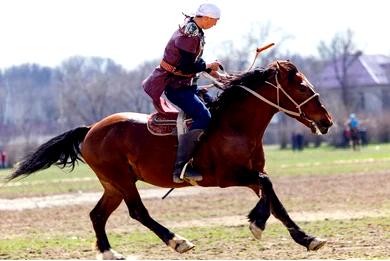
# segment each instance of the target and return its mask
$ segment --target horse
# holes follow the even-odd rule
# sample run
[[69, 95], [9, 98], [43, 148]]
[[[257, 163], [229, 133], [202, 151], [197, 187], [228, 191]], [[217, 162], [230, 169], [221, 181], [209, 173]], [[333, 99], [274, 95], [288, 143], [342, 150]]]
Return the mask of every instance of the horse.
[[350, 136], [351, 138], [352, 148], [354, 151], [358, 151], [360, 148], [361, 143], [360, 140], [361, 140], [360, 135], [359, 129], [356, 127], [350, 127]]
[[[241, 186], [251, 189], [260, 200], [248, 214], [249, 228], [256, 239], [260, 239], [271, 213], [284, 224], [294, 241], [310, 250], [317, 250], [325, 244], [326, 240], [307, 234], [291, 218], [276, 194], [271, 180], [265, 170], [265, 160], [262, 137], [273, 116], [280, 111], [297, 120], [317, 134], [326, 134], [333, 123], [330, 115], [320, 100], [318, 94], [302, 72], [289, 60], [273, 61], [264, 68], [238, 74], [224, 84], [224, 89], [210, 106], [212, 120], [206, 134], [202, 138], [193, 156], [192, 167], [203, 174], [203, 179], [196, 184], [203, 187], [221, 187]], [[106, 234], [105, 225], [112, 212], [124, 201], [128, 209], [130, 217], [138, 221], [156, 234], [168, 246], [181, 254], [195, 247], [190, 241], [166, 228], [151, 217], [142, 202], [136, 186], [136, 181], [141, 181], [165, 188], [180, 188], [194, 185], [187, 182], [177, 184], [172, 181], [173, 166], [176, 154], [177, 137], [173, 135], [167, 136], [158, 136], [148, 132], [146, 114], [131, 112], [125, 112], [111, 115], [89, 126], [81, 126], [65, 132], [51, 139], [26, 156], [7, 179], [11, 180], [18, 177], [26, 176], [55, 164], [61, 168], [70, 167], [72, 171], [78, 161], [85, 161], [96, 174], [104, 190], [103, 195], [90, 213], [90, 217], [96, 237], [97, 257], [105, 259], [123, 259], [124, 256], [112, 249]]]

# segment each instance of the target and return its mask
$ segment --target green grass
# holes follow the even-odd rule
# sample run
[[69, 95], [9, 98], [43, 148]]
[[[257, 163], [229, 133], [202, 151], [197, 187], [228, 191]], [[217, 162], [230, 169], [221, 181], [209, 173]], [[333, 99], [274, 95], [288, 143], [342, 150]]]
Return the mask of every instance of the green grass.
[[[188, 253], [182, 255], [169, 251], [157, 236], [147, 229], [134, 229], [128, 232], [110, 233], [109, 237], [113, 248], [125, 255], [140, 255], [145, 259], [271, 259], [348, 259], [352, 258], [365, 259], [390, 259], [386, 244], [390, 241], [388, 233], [390, 221], [390, 217], [382, 217], [378, 218], [365, 218], [349, 220], [330, 220], [302, 223], [301, 226], [307, 233], [328, 239], [328, 244], [318, 252], [306, 252], [305, 248], [294, 243], [287, 231], [280, 223], [268, 224], [261, 241], [254, 240], [247, 226], [233, 226], [197, 227], [174, 229], [175, 232], [192, 241], [197, 247]], [[54, 234], [46, 231], [41, 234], [32, 234], [27, 237], [23, 236], [5, 240], [0, 240], [0, 258], [5, 259], [29, 259], [38, 258], [42, 259], [87, 258], [94, 258], [95, 253], [91, 247], [94, 240], [93, 233], [81, 236]]]
[[[353, 151], [350, 149], [337, 149], [326, 146], [319, 148], [307, 148], [301, 152], [294, 152], [290, 150], [281, 150], [274, 146], [265, 146], [266, 164], [266, 169], [270, 176], [274, 177], [281, 176], [316, 175], [327, 175], [349, 173], [371, 173], [388, 171], [390, 168], [390, 144], [383, 144], [379, 145], [371, 145], [363, 148], [359, 151]], [[9, 197], [38, 195], [42, 195], [80, 191], [101, 191], [101, 186], [92, 170], [86, 164], [79, 164], [72, 173], [67, 170], [62, 170], [57, 167], [52, 167], [46, 170], [36, 173], [26, 178], [11, 182], [10, 185], [0, 185], [0, 197]], [[0, 170], [0, 180], [10, 173], [10, 170]], [[147, 188], [152, 186], [139, 182], [138, 187], [143, 188]]]
[[[102, 187], [96, 176], [87, 164], [79, 163], [72, 172], [70, 169], [61, 169], [55, 166], [49, 168], [45, 170], [34, 173], [32, 175], [14, 180], [8, 183], [0, 182], [0, 198], [5, 197], [10, 198], [24, 196], [35, 196], [84, 191], [82, 192], [102, 191]], [[0, 170], [0, 180], [2, 180], [11, 173], [11, 169], [4, 170]], [[149, 188], [153, 186], [139, 181], [138, 187], [143, 188]]]
[[319, 148], [307, 148], [303, 151], [299, 152], [294, 152], [290, 150], [281, 150], [274, 146], [265, 147], [266, 163], [266, 169], [270, 176], [286, 176], [309, 175], [327, 175], [349, 173], [372, 173], [386, 171], [390, 170], [390, 144], [382, 144], [378, 145], [370, 145], [361, 149], [360, 151], [353, 151], [350, 149], [337, 149], [326, 146]]

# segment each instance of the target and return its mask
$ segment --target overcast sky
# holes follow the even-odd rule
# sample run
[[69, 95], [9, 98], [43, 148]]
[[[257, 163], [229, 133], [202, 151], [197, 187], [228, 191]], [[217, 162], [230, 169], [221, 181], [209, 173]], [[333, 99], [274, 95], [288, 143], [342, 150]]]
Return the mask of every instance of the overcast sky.
[[273, 29], [269, 41], [277, 42], [283, 34], [293, 36], [282, 45], [292, 52], [304, 55], [316, 55], [318, 43], [322, 40], [328, 42], [338, 32], [344, 32], [349, 28], [353, 30], [358, 47], [368, 54], [381, 54], [390, 55], [390, 38], [389, 34], [390, 16], [386, 0], [354, 1], [332, 0], [258, 0], [254, 1], [244, 0], [237, 1], [229, 0], [202, 1], [194, 0], [78, 0], [0, 0], [0, 69], [28, 62], [54, 67], [60, 64], [63, 60], [75, 55], [107, 57], [129, 69], [147, 60], [161, 57], [165, 45], [172, 33], [183, 20], [182, 11], [189, 12], [195, 11], [199, 4], [205, 2], [213, 2], [221, 8], [222, 16], [216, 27], [206, 31], [206, 43], [205, 58], [214, 59], [216, 47], [227, 39], [237, 42], [250, 30], [251, 26], [270, 23]]

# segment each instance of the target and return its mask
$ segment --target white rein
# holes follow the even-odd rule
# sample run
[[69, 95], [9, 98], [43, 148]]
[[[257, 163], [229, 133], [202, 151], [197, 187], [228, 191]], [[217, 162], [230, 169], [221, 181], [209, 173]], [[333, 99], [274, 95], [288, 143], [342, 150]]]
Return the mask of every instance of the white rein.
[[[293, 116], [299, 117], [303, 115], [301, 107], [315, 97], [320, 95], [316, 92], [315, 92], [310, 83], [305, 79], [304, 80], [312, 90], [313, 90], [314, 94], [299, 104], [284, 90], [279, 82], [277, 77], [278, 75], [278, 70], [275, 75], [275, 79], [276, 85], [272, 84], [271, 82], [265, 81], [265, 83], [269, 84], [277, 89], [277, 103], [274, 103], [258, 93], [247, 87], [242, 85], [237, 85], [241, 88], [247, 91], [259, 99], [272, 106], [276, 108], [280, 111], [282, 111]], [[281, 90], [285, 96], [295, 105], [298, 110], [298, 112], [289, 110], [284, 108], [279, 105], [280, 96], [279, 94]]]

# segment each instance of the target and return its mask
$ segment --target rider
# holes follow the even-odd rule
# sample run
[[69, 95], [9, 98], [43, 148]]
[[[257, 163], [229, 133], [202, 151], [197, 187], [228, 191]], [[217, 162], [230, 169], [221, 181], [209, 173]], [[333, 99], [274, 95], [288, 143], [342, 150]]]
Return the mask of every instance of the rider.
[[355, 113], [351, 113], [347, 122], [347, 125], [350, 131], [350, 135], [352, 140], [357, 140], [359, 143], [360, 138], [359, 131], [360, 126], [360, 122], [358, 118], [357, 118]]
[[[199, 6], [194, 16], [186, 16], [184, 23], [175, 31], [165, 47], [164, 54], [159, 66], [144, 80], [143, 85], [144, 90], [152, 97], [154, 104], [158, 107], [161, 94], [164, 92], [169, 101], [178, 106], [187, 115], [191, 117], [193, 121], [190, 129], [187, 133], [183, 134], [178, 137], [178, 149], [173, 174], [173, 181], [178, 184], [184, 181], [179, 177], [183, 167], [190, 160], [202, 134], [208, 126], [212, 115], [197, 95], [198, 92], [196, 83], [197, 79], [196, 74], [203, 71], [215, 75], [220, 65], [217, 61], [208, 64], [201, 58], [205, 42], [203, 30], [213, 27], [218, 21], [220, 17], [220, 9], [215, 5], [210, 3], [206, 3]], [[202, 179], [201, 174], [194, 171], [189, 171], [184, 178], [197, 181]]]
[[357, 118], [355, 113], [351, 113], [349, 117], [348, 123], [347, 123], [351, 130], [356, 129], [358, 129], [360, 124], [360, 122]]

